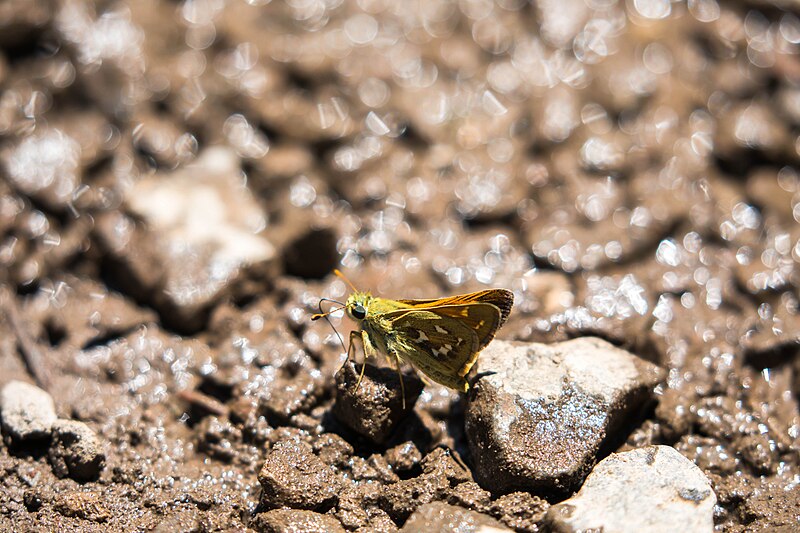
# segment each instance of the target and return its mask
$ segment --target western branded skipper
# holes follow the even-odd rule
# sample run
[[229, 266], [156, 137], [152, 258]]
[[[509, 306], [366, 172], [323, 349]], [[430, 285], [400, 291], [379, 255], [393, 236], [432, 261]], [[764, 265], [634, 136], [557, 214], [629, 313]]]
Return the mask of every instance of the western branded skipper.
[[[494, 337], [499, 328], [505, 323], [513, 305], [513, 293], [505, 289], [490, 289], [461, 295], [429, 300], [393, 300], [374, 296], [367, 292], [358, 291], [337, 269], [335, 274], [345, 280], [354, 291], [342, 306], [329, 312], [312, 315], [312, 321], [344, 308], [349, 317], [358, 324], [358, 330], [350, 331], [347, 355], [348, 361], [356, 340], [361, 340], [366, 358], [379, 352], [394, 360], [403, 387], [400, 365], [404, 361], [409, 363], [433, 381], [461, 392], [468, 392], [469, 386], [466, 376], [477, 360], [479, 353]], [[363, 377], [365, 366], [362, 367], [357, 386]]]

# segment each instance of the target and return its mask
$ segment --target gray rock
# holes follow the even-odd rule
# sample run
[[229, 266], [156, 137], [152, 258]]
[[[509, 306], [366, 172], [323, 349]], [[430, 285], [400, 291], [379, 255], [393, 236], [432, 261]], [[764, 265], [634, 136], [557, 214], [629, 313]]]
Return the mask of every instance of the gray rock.
[[253, 293], [263, 289], [280, 268], [277, 251], [265, 232], [267, 222], [262, 208], [242, 181], [239, 158], [227, 148], [208, 148], [190, 165], [170, 173], [158, 173], [136, 182], [126, 196], [125, 207], [134, 217], [111, 213], [98, 219], [96, 232], [113, 260], [111, 272], [124, 289], [156, 306], [165, 322], [182, 331], [190, 331], [202, 327], [208, 307], [222, 298]]
[[615, 437], [615, 432], [638, 412], [651, 396], [653, 387], [665, 376], [662, 369], [600, 339], [587, 337], [550, 345], [530, 343], [495, 341], [484, 350], [478, 363], [478, 378], [473, 387], [466, 412], [466, 430], [477, 481], [490, 491], [504, 493], [519, 490], [563, 494], [578, 486], [595, 463], [598, 451]]
[[595, 531], [634, 532], [646, 531], [654, 533], [680, 530], [684, 532], [710, 532], [714, 530], [713, 510], [717, 500], [709, 481], [696, 465], [669, 446], [650, 446], [626, 452], [613, 454], [599, 463], [588, 477], [577, 495], [549, 509], [546, 519], [555, 532]]
[[402, 528], [401, 532], [419, 532], [423, 531], [434, 532], [487, 533], [513, 532], [492, 517], [477, 512], [440, 502], [432, 502], [422, 506], [414, 512]]
[[11, 381], [4, 386], [0, 395], [0, 413], [3, 431], [12, 444], [18, 444], [25, 441], [50, 438], [51, 428], [57, 418], [54, 402], [49, 393], [31, 384], [19, 381]]
[[256, 515], [250, 526], [261, 533], [344, 533], [344, 529], [339, 521], [331, 516], [305, 510], [287, 509], [278, 509]]
[[102, 471], [105, 461], [105, 456], [101, 444], [94, 431], [83, 422], [59, 419], [52, 424], [52, 442], [47, 455], [55, 474], [59, 477], [70, 477], [78, 481], [88, 481], [97, 479]]
[[312, 448], [304, 442], [292, 440], [284, 440], [276, 443], [268, 456], [258, 475], [258, 480], [263, 489], [262, 503], [269, 508], [286, 506], [297, 509], [326, 510], [336, 503], [341, 485], [332, 468], [324, 463], [313, 452]]

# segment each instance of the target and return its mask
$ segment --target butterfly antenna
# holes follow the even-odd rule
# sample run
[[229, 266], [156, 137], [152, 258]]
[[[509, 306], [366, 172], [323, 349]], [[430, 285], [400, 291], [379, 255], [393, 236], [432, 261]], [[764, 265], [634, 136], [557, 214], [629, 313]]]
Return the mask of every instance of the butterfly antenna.
[[340, 270], [336, 269], [334, 269], [334, 274], [339, 277], [347, 283], [351, 288], [354, 292], [358, 292], [358, 290], [353, 284]]
[[[344, 304], [335, 300], [325, 298], [321, 298], [318, 306], [320, 313], [312, 315], [311, 320], [314, 321], [324, 317], [334, 331], [339, 339], [344, 351], [346, 352], [348, 351], [344, 344], [342, 336], [340, 335], [338, 331], [332, 323], [329, 318], [330, 314], [346, 307]], [[333, 302], [340, 305], [341, 307], [329, 310], [327, 313], [323, 312], [322, 305], [323, 301]]]

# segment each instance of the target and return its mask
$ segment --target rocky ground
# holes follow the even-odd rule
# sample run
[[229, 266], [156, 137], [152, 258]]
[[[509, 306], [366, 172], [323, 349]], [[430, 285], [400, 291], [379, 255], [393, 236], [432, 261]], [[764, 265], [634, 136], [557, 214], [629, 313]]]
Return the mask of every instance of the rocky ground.
[[[794, 531], [800, 527], [800, 323], [798, 293], [800, 278], [800, 9], [790, 1], [542, 0], [395, 2], [380, 0], [144, 0], [140, 1], [0, 0], [0, 527], [3, 531], [433, 531], [438, 530], [671, 531], [678, 522], [688, 531]], [[512, 317], [479, 359], [468, 395], [424, 383], [407, 368], [405, 407], [397, 376], [382, 360], [369, 365], [362, 385], [328, 324], [309, 321], [322, 298], [344, 299], [351, 289], [331, 272], [338, 266], [358, 287], [389, 298], [428, 298], [499, 286], [515, 291]], [[352, 325], [338, 312], [331, 320], [345, 337]]]

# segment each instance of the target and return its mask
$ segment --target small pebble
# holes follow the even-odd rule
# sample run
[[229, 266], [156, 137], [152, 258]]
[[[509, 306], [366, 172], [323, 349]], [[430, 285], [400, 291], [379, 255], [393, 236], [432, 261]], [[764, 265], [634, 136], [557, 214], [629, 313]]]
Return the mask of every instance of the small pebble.
[[19, 381], [11, 381], [4, 386], [0, 395], [0, 414], [2, 418], [2, 426], [4, 434], [10, 439], [12, 444], [17, 444], [27, 441], [45, 439], [50, 437], [52, 425], [57, 419], [54, 402], [49, 393], [33, 385]]
[[75, 491], [63, 495], [54, 505], [55, 510], [64, 516], [78, 518], [89, 521], [100, 523], [108, 521], [112, 516], [108, 508], [106, 507], [102, 493], [96, 491], [88, 492]]
[[105, 460], [105, 454], [98, 438], [93, 430], [83, 422], [59, 419], [54, 422], [52, 426], [53, 439], [48, 453], [48, 457], [54, 472], [58, 477], [70, 477], [78, 481], [90, 481], [98, 478], [104, 466]]

